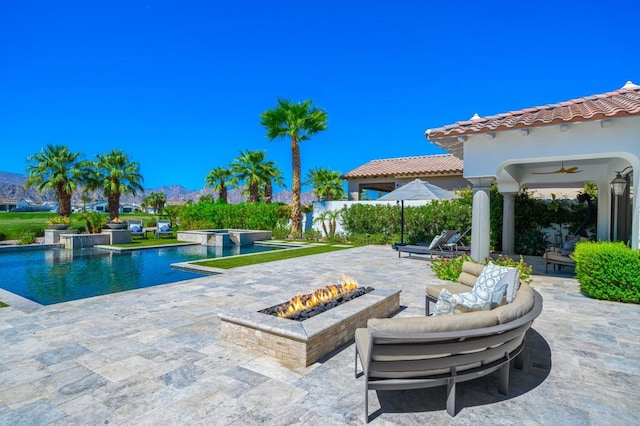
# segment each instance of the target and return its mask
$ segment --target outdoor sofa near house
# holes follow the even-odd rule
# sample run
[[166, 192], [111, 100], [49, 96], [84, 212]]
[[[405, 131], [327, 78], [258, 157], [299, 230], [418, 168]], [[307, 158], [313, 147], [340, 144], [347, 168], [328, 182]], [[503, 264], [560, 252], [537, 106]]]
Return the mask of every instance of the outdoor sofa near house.
[[[507, 394], [508, 388], [510, 362], [515, 359], [517, 368], [525, 364], [523, 348], [525, 334], [542, 310], [542, 297], [527, 284], [521, 283], [512, 296], [512, 301], [489, 310], [465, 312], [448, 315], [402, 318], [370, 319], [366, 328], [357, 329], [355, 334], [356, 346], [356, 378], [359, 358], [362, 367], [365, 384], [365, 416], [368, 423], [368, 390], [381, 390], [414, 389], [445, 385], [447, 390], [446, 411], [452, 416], [456, 415], [455, 400], [456, 384], [499, 371], [499, 393]], [[482, 271], [482, 265], [465, 262], [463, 280], [472, 280], [475, 273]], [[472, 288], [464, 283], [452, 284], [451, 289], [459, 285], [467, 287], [458, 289], [468, 291]]]

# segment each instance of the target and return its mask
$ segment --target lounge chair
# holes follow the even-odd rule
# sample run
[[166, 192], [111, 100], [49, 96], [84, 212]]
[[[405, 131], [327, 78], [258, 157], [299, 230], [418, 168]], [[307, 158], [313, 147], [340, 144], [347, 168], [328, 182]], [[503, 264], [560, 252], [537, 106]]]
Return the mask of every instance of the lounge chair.
[[[428, 246], [424, 245], [410, 245], [398, 246], [398, 256], [400, 259], [402, 251], [403, 252], [409, 253], [409, 257], [413, 254], [421, 254], [430, 255], [448, 256], [452, 256], [457, 252], [448, 247], [455, 236], [457, 241], [462, 237], [458, 237], [459, 234], [457, 230], [444, 230], [443, 232], [434, 238]], [[457, 243], [453, 242], [454, 246]]]
[[145, 232], [143, 228], [143, 221], [141, 220], [128, 220], [128, 228], [131, 232], [131, 236], [134, 237], [138, 236], [140, 237], [145, 238]]
[[160, 238], [163, 236], [167, 236], [171, 237], [173, 236], [173, 232], [171, 228], [171, 224], [170, 220], [158, 220], [156, 224], [156, 238]]

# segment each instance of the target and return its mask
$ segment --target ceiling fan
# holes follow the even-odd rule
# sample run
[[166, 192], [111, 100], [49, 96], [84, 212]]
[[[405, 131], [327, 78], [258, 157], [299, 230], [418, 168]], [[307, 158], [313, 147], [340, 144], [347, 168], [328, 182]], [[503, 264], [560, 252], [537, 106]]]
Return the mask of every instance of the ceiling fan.
[[570, 174], [577, 173], [583, 171], [578, 169], [578, 166], [574, 166], [566, 168], [564, 168], [564, 164], [562, 161], [561, 166], [561, 168], [557, 170], [550, 172], [532, 172], [532, 174]]

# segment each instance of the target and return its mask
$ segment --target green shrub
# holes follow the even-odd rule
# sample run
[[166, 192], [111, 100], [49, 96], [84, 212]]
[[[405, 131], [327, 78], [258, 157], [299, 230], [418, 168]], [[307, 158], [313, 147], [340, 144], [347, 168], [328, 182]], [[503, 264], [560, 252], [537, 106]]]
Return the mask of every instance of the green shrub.
[[515, 248], [516, 253], [524, 255], [530, 255], [541, 256], [545, 252], [548, 245], [547, 235], [541, 231], [540, 228], [529, 228], [516, 233]]
[[36, 234], [37, 233], [32, 230], [25, 230], [20, 233], [18, 245], [34, 244], [36, 241]]
[[202, 229], [243, 229], [266, 230], [274, 230], [278, 225], [280, 214], [284, 210], [280, 204], [276, 203], [265, 204], [261, 203], [220, 204], [216, 203], [191, 203], [182, 207], [179, 218], [181, 229], [185, 230]]
[[[474, 261], [468, 255], [463, 254], [452, 258], [436, 258], [431, 261], [431, 268], [438, 278], [455, 282], [457, 282], [458, 277], [462, 271], [462, 266], [465, 261]], [[506, 256], [501, 255], [496, 259], [488, 259], [493, 263], [497, 265], [518, 268], [521, 282], [531, 285], [532, 280], [531, 276], [532, 270], [532, 266], [525, 263], [521, 255], [518, 261]], [[486, 265], [489, 261], [482, 263]]]
[[377, 245], [391, 244], [400, 240], [400, 234], [381, 234], [383, 233], [366, 234], [354, 233], [356, 234], [349, 234], [346, 238], [350, 243], [361, 245], [366, 245], [370, 244]]
[[0, 241], [3, 241], [7, 239], [7, 234], [4, 232], [0, 230]]
[[458, 277], [462, 271], [462, 266], [465, 261], [472, 260], [467, 254], [463, 254], [449, 258], [436, 258], [431, 261], [431, 268], [438, 278], [455, 282], [457, 282]]
[[[416, 207], [407, 205], [404, 209], [405, 242], [413, 243], [423, 241], [430, 241], [445, 229], [456, 229], [463, 231], [470, 227], [471, 221], [471, 190], [460, 191], [461, 198], [453, 200], [437, 200], [425, 205]], [[401, 226], [401, 208], [396, 205], [379, 205], [355, 204], [349, 207], [345, 207], [341, 212], [342, 226], [351, 241], [366, 244], [367, 242], [363, 240], [368, 234], [371, 244], [395, 242], [400, 240]], [[391, 239], [391, 235], [397, 235], [398, 238]], [[388, 237], [379, 237], [383, 235]]]
[[590, 297], [597, 299], [640, 304], [640, 254], [637, 250], [633, 250], [622, 243], [598, 242], [583, 242], [577, 244], [572, 256], [576, 262], [576, 276], [580, 284], [582, 293]]

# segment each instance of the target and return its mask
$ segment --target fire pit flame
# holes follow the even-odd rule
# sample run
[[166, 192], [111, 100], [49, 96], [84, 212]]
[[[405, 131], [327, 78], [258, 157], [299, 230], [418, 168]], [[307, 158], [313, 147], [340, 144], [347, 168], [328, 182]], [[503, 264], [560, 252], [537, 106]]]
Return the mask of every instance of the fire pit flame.
[[304, 295], [299, 295], [294, 297], [287, 302], [279, 306], [275, 313], [278, 317], [289, 318], [298, 313], [303, 312], [316, 307], [330, 302], [344, 295], [346, 295], [358, 289], [358, 284], [356, 280], [343, 274], [342, 280], [339, 284], [329, 285], [323, 288], [316, 290], [312, 293]]

